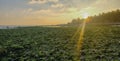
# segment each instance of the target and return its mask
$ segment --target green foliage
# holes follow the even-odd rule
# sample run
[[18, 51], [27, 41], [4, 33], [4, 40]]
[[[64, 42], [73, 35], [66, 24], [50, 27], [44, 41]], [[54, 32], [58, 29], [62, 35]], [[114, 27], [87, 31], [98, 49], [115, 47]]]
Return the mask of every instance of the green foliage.
[[92, 60], [99, 61], [119, 61], [120, 59], [119, 54], [120, 56], [120, 47], [119, 49], [120, 43], [120, 27], [118, 26], [87, 26], [84, 38], [84, 42], [83, 44], [81, 56], [81, 60], [84, 61], [84, 60], [87, 61], [86, 59], [88, 59], [88, 61], [94, 61]]
[[72, 36], [76, 30], [76, 28], [71, 28], [73, 27], [69, 28], [63, 27], [58, 28], [46, 27], [23, 27], [25, 28], [9, 29], [1, 29], [0, 32], [0, 61], [64, 61], [64, 60], [66, 61], [73, 60], [73, 55], [69, 53], [73, 52], [71, 51], [73, 50], [69, 51], [68, 48], [72, 48], [73, 47], [70, 47], [74, 45], [68, 46], [67, 46]]
[[[0, 61], [74, 61], [76, 49], [75, 47], [77, 42], [79, 38], [80, 31], [78, 31], [78, 32], [74, 38], [72, 38], [75, 33], [77, 30], [77, 28], [75, 27], [38, 27], [23, 27], [25, 28], [9, 29], [1, 29], [0, 32]], [[118, 26], [87, 26], [85, 31], [83, 47], [82, 47], [80, 59], [81, 59], [81, 61], [118, 61], [120, 60], [120, 47], [119, 49], [120, 43], [120, 27]]]

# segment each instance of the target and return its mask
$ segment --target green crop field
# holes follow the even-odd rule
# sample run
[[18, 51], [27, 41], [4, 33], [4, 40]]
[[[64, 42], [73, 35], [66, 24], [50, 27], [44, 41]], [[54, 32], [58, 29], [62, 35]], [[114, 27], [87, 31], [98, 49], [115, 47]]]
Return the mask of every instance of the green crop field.
[[[80, 31], [79, 29], [77, 33], [77, 27], [22, 27], [21, 28], [9, 29], [1, 29], [0, 32], [0, 61], [75, 61], [76, 45], [78, 40], [80, 36]], [[120, 61], [120, 27], [118, 26], [87, 26], [85, 29], [84, 37], [82, 46], [81, 51], [79, 54], [81, 53], [80, 57], [80, 61]]]

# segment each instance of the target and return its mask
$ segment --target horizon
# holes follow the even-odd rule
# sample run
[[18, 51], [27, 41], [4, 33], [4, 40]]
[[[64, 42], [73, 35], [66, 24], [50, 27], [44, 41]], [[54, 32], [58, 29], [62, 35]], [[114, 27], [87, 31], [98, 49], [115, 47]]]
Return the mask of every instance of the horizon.
[[9, 25], [22, 26], [20, 25], [27, 26], [35, 26], [50, 25], [65, 24], [72, 21], [72, 19], [77, 18], [88, 18], [86, 17], [91, 16], [98, 15], [99, 13], [112, 11], [120, 8], [120, 3], [119, 5], [120, 0], [91, 0], [92, 1], [84, 0], [61, 0], [63, 1], [59, 0], [10, 0], [12, 1], [6, 0], [0, 0], [0, 25]]

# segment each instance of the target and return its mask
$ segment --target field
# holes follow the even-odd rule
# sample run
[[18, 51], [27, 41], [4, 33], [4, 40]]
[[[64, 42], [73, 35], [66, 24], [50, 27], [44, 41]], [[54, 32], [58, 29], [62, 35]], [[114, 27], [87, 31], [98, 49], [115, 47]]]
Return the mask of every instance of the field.
[[[76, 55], [76, 45], [78, 40], [80, 36], [80, 29], [76, 34], [77, 28], [78, 27], [22, 27], [24, 28], [8, 29], [1, 29], [0, 32], [0, 61], [75, 61]], [[81, 52], [77, 54], [79, 54], [81, 53], [80, 57], [80, 61], [120, 61], [120, 27], [118, 26], [87, 26], [85, 30], [85, 31], [82, 48], [81, 47]]]

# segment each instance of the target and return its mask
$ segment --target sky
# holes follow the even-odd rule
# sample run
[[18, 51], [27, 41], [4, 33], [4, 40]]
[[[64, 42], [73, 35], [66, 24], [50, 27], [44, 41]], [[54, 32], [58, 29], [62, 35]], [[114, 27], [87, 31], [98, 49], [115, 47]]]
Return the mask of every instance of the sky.
[[72, 19], [80, 17], [78, 18], [84, 18], [88, 16], [93, 16], [103, 12], [106, 12], [118, 9], [120, 9], [120, 3], [119, 5], [120, 0], [0, 0], [0, 25], [49, 25], [64, 24], [70, 22]]

